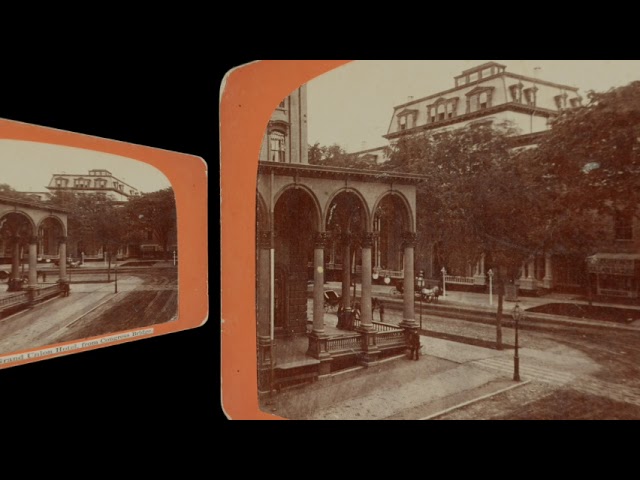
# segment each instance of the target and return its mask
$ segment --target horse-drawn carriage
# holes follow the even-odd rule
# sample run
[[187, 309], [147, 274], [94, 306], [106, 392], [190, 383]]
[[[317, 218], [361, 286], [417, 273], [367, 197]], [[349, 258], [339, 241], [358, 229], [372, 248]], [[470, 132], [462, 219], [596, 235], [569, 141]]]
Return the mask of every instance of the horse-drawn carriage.
[[[420, 290], [415, 290], [414, 294], [416, 298], [420, 298], [427, 303], [438, 303], [439, 299], [438, 297], [442, 295], [442, 291], [438, 285], [437, 285], [429, 289], [425, 287]], [[403, 282], [399, 281], [395, 286], [393, 293], [402, 294], [404, 293]]]
[[331, 290], [324, 290], [324, 308], [326, 312], [336, 312], [341, 302], [341, 298], [335, 291]]

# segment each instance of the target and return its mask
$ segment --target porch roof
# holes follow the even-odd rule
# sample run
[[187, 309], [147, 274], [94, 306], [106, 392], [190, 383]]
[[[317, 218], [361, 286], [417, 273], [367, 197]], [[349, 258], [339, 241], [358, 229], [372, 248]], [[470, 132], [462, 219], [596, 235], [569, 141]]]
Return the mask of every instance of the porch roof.
[[272, 172], [277, 175], [281, 175], [318, 178], [351, 179], [370, 182], [383, 183], [412, 184], [417, 184], [423, 181], [426, 177], [422, 175], [375, 170], [369, 170], [301, 164], [266, 162], [259, 162], [259, 173], [264, 174]]
[[594, 273], [628, 275], [634, 275], [640, 272], [640, 254], [636, 253], [603, 253], [597, 253], [591, 256], [587, 257], [587, 263], [589, 272]]

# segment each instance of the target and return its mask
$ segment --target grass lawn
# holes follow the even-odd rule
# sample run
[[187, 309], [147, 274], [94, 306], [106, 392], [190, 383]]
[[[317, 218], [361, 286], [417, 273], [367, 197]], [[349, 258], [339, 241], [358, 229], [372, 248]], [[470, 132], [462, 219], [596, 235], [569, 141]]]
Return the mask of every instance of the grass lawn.
[[640, 319], [640, 310], [611, 307], [564, 303], [551, 303], [527, 309], [527, 311], [573, 317], [577, 318], [599, 320], [610, 321], [620, 323], [629, 323], [632, 321]]

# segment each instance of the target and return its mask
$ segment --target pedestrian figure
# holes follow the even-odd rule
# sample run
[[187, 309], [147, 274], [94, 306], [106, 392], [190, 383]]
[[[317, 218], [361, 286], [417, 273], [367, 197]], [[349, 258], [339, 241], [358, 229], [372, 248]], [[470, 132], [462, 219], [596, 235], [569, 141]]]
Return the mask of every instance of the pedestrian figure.
[[420, 338], [419, 334], [416, 330], [412, 330], [409, 334], [410, 360], [418, 360], [419, 358], [420, 342]]
[[69, 283], [65, 282], [62, 285], [63, 292], [63, 296], [66, 297], [68, 297], [70, 292], [70, 287]]
[[340, 303], [338, 307], [337, 312], [338, 321], [336, 327], [339, 329], [344, 329], [344, 326], [346, 322], [345, 313], [345, 309], [342, 303]]
[[384, 323], [384, 304], [381, 302], [379, 302], [378, 306], [379, 310], [380, 320], [381, 323]]
[[46, 273], [44, 270], [42, 273], [43, 281], [44, 284], [46, 281]]

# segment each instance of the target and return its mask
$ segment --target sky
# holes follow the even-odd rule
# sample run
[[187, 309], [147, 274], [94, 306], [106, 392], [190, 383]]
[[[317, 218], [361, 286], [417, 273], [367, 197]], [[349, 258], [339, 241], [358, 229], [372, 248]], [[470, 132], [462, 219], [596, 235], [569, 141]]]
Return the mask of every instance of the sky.
[[539, 67], [536, 78], [579, 88], [579, 92], [584, 98], [589, 90], [605, 91], [640, 79], [640, 61], [606, 60], [445, 60], [416, 61], [398, 60], [364, 60], [354, 61], [315, 78], [307, 83], [308, 115], [308, 138], [310, 145], [318, 142], [322, 145], [338, 144], [350, 152], [387, 145], [387, 140], [381, 137], [388, 132], [394, 106], [405, 103], [410, 95], [417, 99], [454, 87], [454, 77], [463, 71], [490, 61], [495, 61], [506, 66], [506, 71], [523, 75], [534, 77], [534, 68]]
[[16, 190], [21, 191], [45, 192], [53, 174], [61, 173], [76, 174], [87, 174], [90, 169], [105, 169], [109, 171], [117, 178], [144, 193], [152, 192], [171, 186], [164, 174], [154, 167], [142, 162], [128, 158], [106, 153], [77, 148], [34, 142], [0, 139], [0, 183], [6, 183]]

